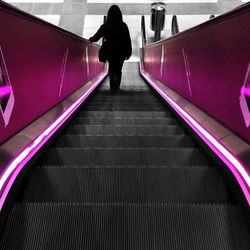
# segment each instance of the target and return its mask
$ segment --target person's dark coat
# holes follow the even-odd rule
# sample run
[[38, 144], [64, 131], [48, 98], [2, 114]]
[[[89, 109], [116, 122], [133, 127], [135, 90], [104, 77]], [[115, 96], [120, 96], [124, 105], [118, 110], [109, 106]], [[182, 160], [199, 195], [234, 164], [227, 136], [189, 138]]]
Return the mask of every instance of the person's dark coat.
[[90, 38], [90, 42], [95, 42], [99, 40], [102, 36], [105, 40], [99, 52], [99, 61], [104, 62], [108, 61], [109, 65], [108, 73], [110, 80], [110, 87], [112, 91], [119, 90], [120, 86], [122, 74], [122, 67], [125, 59], [129, 59], [132, 53], [132, 49], [130, 36], [129, 31], [127, 25], [123, 21], [122, 14], [120, 8], [116, 5], [112, 5], [109, 9], [107, 16], [107, 22], [101, 26], [94, 36]]
[[129, 32], [127, 25], [123, 22], [119, 22], [115, 24], [111, 24], [107, 23], [102, 25], [101, 26], [94, 36], [89, 39], [91, 42], [95, 42], [99, 40], [102, 37], [104, 37], [107, 47], [107, 55], [108, 61], [116, 58], [127, 59], [131, 56], [132, 52], [131, 40]]

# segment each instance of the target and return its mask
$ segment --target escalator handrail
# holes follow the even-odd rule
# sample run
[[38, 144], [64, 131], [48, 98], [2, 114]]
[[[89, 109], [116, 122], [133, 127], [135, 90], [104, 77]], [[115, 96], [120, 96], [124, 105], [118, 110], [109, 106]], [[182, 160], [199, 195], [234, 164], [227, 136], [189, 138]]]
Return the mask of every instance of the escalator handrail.
[[145, 16], [143, 16], [145, 15], [141, 16], [141, 32], [142, 42], [142, 46], [145, 46], [147, 44], [146, 37], [145, 22]]

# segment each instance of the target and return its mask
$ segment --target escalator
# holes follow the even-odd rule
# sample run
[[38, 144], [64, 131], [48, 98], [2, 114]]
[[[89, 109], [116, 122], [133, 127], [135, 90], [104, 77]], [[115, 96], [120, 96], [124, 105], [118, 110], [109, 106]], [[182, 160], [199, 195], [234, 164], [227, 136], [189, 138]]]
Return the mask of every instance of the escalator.
[[90, 100], [82, 106], [70, 124], [65, 128], [52, 145], [33, 165], [22, 194], [13, 206], [9, 214], [5, 229], [1, 238], [0, 249], [142, 249], [226, 249], [250, 249], [250, 234], [242, 206], [235, 200], [228, 183], [218, 168], [181, 125], [174, 115], [152, 91], [139, 76], [138, 69], [134, 63], [127, 63], [124, 67], [122, 89], [114, 93], [109, 91], [108, 80], [103, 84]]

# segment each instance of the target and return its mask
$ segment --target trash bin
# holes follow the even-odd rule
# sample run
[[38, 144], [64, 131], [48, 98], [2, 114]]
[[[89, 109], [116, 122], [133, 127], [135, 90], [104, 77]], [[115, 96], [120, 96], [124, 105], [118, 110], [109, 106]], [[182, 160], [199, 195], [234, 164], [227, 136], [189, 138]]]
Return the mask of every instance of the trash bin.
[[179, 33], [179, 29], [178, 25], [177, 16], [175, 15], [173, 15], [172, 20], [171, 31], [172, 35], [174, 35], [178, 33]]
[[155, 2], [151, 4], [151, 29], [154, 31], [158, 30], [161, 31], [164, 29], [165, 20], [166, 4], [162, 2]]

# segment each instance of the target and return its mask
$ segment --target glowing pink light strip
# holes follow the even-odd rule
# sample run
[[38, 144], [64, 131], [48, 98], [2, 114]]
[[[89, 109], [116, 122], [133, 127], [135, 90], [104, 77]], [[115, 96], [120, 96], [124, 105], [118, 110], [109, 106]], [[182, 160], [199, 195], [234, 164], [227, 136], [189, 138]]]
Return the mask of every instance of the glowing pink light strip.
[[[0, 211], [2, 208], [4, 203], [10, 189], [19, 173], [25, 165], [35, 154], [45, 143], [58, 129], [74, 112], [91, 93], [101, 82], [105, 78], [108, 73], [104, 72], [100, 76], [96, 82], [76, 101], [62, 114], [44, 131], [32, 142], [18, 155], [16, 157], [6, 168], [0, 179], [0, 190], [1, 194], [0, 201]], [[7, 182], [8, 178], [10, 180]]]
[[0, 97], [3, 97], [9, 95], [11, 92], [11, 87], [9, 86], [3, 86], [5, 87], [0, 87]]
[[250, 88], [246, 87], [244, 87], [241, 89], [241, 93], [245, 95], [250, 96]]
[[142, 69], [141, 73], [143, 76], [151, 85], [174, 109], [198, 134], [210, 147], [223, 161], [230, 169], [236, 178], [241, 187], [249, 206], [250, 206], [250, 177], [243, 165], [236, 159], [234, 155], [225, 148], [222, 144], [217, 141], [213, 135], [212, 135], [200, 124], [189, 114], [181, 107], [170, 97], [155, 84], [153, 80], [152, 81]]

